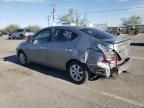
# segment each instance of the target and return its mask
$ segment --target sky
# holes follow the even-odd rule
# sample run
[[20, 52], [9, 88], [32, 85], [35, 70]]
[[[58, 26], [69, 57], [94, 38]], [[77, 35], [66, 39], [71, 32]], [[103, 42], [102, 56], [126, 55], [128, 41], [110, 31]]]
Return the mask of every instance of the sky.
[[[50, 6], [53, 2], [55, 4], [56, 10], [56, 14], [54, 14], [58, 17], [64, 15], [66, 12], [67, 14], [68, 9], [72, 8], [82, 15], [84, 15], [87, 11], [87, 17], [90, 22], [90, 23], [99, 24], [107, 23], [110, 26], [118, 26], [122, 23], [121, 22], [120, 18], [132, 16], [130, 15], [138, 15], [142, 17], [144, 21], [144, 0], [0, 0], [0, 28], [2, 28], [10, 24], [17, 24], [23, 27], [30, 25], [37, 24], [41, 26], [42, 27], [46, 27], [48, 24], [48, 14], [50, 14]], [[113, 10], [120, 10], [123, 9], [128, 9], [124, 11], [110, 11]], [[141, 7], [143, 7], [141, 8], [132, 9], [130, 8]]]

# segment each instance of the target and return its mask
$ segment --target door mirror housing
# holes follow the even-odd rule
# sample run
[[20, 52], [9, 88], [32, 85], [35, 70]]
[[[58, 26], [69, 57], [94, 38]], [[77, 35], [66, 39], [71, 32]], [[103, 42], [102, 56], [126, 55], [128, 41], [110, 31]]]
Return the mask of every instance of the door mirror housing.
[[27, 42], [32, 42], [33, 40], [33, 36], [28, 36], [27, 38]]

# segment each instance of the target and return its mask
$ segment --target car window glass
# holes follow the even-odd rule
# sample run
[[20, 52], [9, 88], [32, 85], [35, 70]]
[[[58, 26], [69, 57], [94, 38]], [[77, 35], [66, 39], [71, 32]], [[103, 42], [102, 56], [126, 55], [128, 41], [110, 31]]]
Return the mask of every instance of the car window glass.
[[25, 30], [21, 29], [18, 29], [17, 32], [23, 32]]
[[26, 32], [31, 32], [31, 30], [29, 29], [25, 29]]
[[63, 30], [56, 30], [54, 36], [54, 40], [57, 41], [67, 41], [65, 31]]
[[115, 37], [111, 34], [103, 31], [97, 30], [99, 29], [89, 28], [83, 28], [85, 29], [81, 29], [81, 31], [87, 34], [90, 34], [88, 35], [95, 37], [93, 38], [102, 39], [110, 39]]
[[50, 41], [51, 32], [49, 28], [48, 30], [46, 30], [42, 31], [35, 36], [34, 40], [38, 40], [38, 42], [46, 42]]
[[54, 36], [54, 40], [57, 41], [70, 41], [76, 38], [78, 36], [76, 34], [70, 31], [59, 29], [58, 28], [55, 32]]

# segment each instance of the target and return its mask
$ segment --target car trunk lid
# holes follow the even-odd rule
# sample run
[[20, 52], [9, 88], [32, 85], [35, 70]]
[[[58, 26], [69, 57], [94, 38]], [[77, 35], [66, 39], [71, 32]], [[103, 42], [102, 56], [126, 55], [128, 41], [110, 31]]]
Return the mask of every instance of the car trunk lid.
[[117, 53], [120, 59], [121, 60], [125, 60], [123, 59], [129, 58], [130, 54], [130, 39], [126, 37], [118, 36], [120, 37], [116, 37], [109, 39], [102, 40], [113, 45], [113, 48]]

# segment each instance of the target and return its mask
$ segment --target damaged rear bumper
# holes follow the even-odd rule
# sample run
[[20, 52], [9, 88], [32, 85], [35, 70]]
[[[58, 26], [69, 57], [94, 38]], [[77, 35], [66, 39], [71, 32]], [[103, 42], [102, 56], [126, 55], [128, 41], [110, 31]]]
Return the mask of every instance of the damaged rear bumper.
[[130, 66], [131, 62], [131, 59], [129, 58], [127, 58], [121, 62], [120, 61], [117, 65], [117, 67], [115, 63], [113, 64], [106, 63], [102, 62], [98, 62], [97, 64], [91, 64], [87, 63], [87, 65], [89, 69], [89, 71], [93, 74], [94, 74], [105, 77], [110, 77], [108, 76], [115, 74], [113, 73], [118, 73], [119, 74], [126, 70], [128, 70], [126, 69]]
[[131, 59], [130, 58], [126, 58], [124, 61], [118, 64], [118, 72], [119, 74], [124, 71], [126, 71], [131, 64]]

